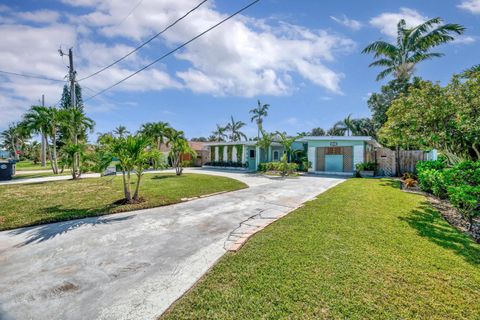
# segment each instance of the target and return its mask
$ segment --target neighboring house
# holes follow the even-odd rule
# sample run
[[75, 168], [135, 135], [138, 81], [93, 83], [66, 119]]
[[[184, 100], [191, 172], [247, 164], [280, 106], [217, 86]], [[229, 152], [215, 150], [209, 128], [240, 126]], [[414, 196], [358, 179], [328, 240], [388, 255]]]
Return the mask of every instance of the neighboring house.
[[307, 136], [299, 140], [299, 142], [307, 143], [308, 159], [311, 163], [311, 167], [308, 172], [330, 174], [338, 174], [351, 175], [355, 170], [355, 165], [359, 163], [372, 161], [375, 162], [375, 149], [381, 147], [379, 143], [370, 137], [364, 136]]
[[[188, 141], [190, 147], [197, 153], [196, 157], [193, 157], [189, 154], [184, 154], [180, 157], [182, 161], [191, 161], [193, 166], [203, 166], [206, 162], [210, 161], [209, 155], [209, 151], [205, 147], [206, 142]], [[165, 143], [164, 142], [161, 146], [160, 150], [167, 158], [170, 151], [170, 147]]]

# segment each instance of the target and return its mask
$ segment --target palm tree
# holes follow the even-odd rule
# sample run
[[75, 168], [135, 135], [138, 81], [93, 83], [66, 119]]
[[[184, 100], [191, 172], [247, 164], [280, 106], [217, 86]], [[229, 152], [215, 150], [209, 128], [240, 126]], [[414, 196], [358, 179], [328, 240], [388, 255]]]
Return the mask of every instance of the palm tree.
[[216, 131], [215, 129], [212, 133], [214, 140], [212, 141], [219, 141], [217, 142], [224, 141], [227, 137], [226, 133], [227, 128], [225, 127], [223, 127], [218, 124], [216, 124]]
[[233, 141], [241, 141], [243, 137], [246, 141], [248, 139], [247, 138], [245, 134], [241, 131], [239, 130], [242, 128], [247, 125], [244, 122], [240, 121], [235, 121], [232, 115], [231, 118], [231, 122], [227, 124], [226, 129], [227, 132], [228, 130], [231, 134], [230, 135], [230, 140]]
[[386, 68], [378, 74], [377, 81], [382, 79], [391, 74], [400, 80], [408, 80], [413, 72], [416, 65], [420, 62], [444, 55], [441, 53], [428, 52], [433, 48], [440, 45], [455, 40], [454, 35], [460, 35], [465, 31], [465, 27], [458, 24], [442, 24], [442, 19], [438, 17], [429, 20], [413, 28], [407, 28], [405, 20], [401, 19], [398, 23], [397, 28], [397, 45], [383, 41], [376, 41], [366, 47], [362, 52], [366, 54], [374, 53], [374, 58], [377, 60], [370, 64], [370, 67], [377, 66]]
[[113, 131], [114, 134], [121, 138], [129, 134], [131, 134], [130, 133], [125, 126], [121, 125], [118, 125]]
[[155, 141], [157, 149], [160, 150], [165, 138], [167, 135], [169, 130], [171, 130], [169, 123], [160, 121], [161, 122], [151, 122], [143, 124], [139, 132], [145, 135]]
[[307, 135], [318, 136], [325, 136], [326, 133], [324, 129], [319, 127], [315, 128], [313, 128], [309, 134], [305, 134]]
[[279, 140], [277, 141], [283, 146], [286, 156], [287, 161], [290, 162], [291, 155], [292, 151], [292, 145], [295, 141], [301, 137], [302, 136], [298, 136], [292, 137], [288, 136], [286, 132], [284, 132], [276, 131], [275, 133]]
[[29, 137], [24, 127], [20, 124], [13, 123], [9, 125], [8, 129], [4, 130], [0, 135], [3, 141], [2, 146], [12, 153], [15, 160], [19, 160], [19, 153], [22, 147], [22, 146]]
[[92, 119], [88, 118], [80, 108], [67, 108], [59, 111], [59, 114], [61, 121], [62, 132], [66, 138], [70, 140], [68, 149], [73, 153], [71, 160], [72, 170], [72, 178], [77, 179], [81, 174], [81, 162], [80, 151], [81, 147], [79, 143], [80, 137], [85, 136], [87, 131], [93, 131], [95, 123]]
[[42, 166], [45, 166], [46, 153], [48, 149], [48, 139], [46, 133], [48, 126], [48, 120], [45, 115], [46, 107], [42, 106], [32, 106], [24, 117], [27, 121], [25, 123], [27, 130], [31, 133], [40, 134], [42, 141], [41, 156], [42, 162]]
[[257, 100], [258, 106], [249, 111], [251, 115], [252, 113], [251, 122], [256, 121], [258, 129], [257, 134], [257, 138], [260, 139], [260, 134], [263, 129], [263, 120], [268, 114], [268, 109], [270, 105], [268, 104], [261, 104], [260, 100]]
[[335, 123], [333, 127], [328, 130], [326, 134], [329, 136], [344, 136], [347, 130], [347, 127], [346, 127], [344, 122], [343, 121], [339, 121]]
[[169, 156], [171, 160], [172, 165], [175, 169], [177, 175], [181, 175], [183, 171], [182, 156], [188, 154], [193, 155], [191, 156], [196, 156], [196, 153], [190, 146], [184, 135], [184, 132], [171, 129], [168, 137], [170, 144], [170, 151]]
[[256, 145], [265, 151], [267, 156], [266, 157], [265, 161], [269, 162], [269, 149], [273, 142], [275, 137], [275, 134], [266, 132], [267, 131], [261, 130], [262, 136], [257, 142]]

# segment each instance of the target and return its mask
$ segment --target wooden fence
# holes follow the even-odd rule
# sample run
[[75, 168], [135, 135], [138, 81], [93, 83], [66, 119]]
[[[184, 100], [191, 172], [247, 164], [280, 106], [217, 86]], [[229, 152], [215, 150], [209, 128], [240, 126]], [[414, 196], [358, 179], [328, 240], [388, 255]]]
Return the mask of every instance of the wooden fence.
[[398, 160], [395, 151], [387, 148], [382, 148], [374, 151], [373, 150], [371, 155], [367, 155], [366, 159], [370, 158], [371, 159], [375, 158], [378, 166], [377, 169], [377, 174], [381, 176], [397, 176], [397, 160], [399, 163], [400, 176], [401, 175], [406, 172], [416, 172], [416, 165], [418, 161], [430, 160], [434, 160], [436, 156], [434, 152], [428, 152], [421, 150], [399, 150]]

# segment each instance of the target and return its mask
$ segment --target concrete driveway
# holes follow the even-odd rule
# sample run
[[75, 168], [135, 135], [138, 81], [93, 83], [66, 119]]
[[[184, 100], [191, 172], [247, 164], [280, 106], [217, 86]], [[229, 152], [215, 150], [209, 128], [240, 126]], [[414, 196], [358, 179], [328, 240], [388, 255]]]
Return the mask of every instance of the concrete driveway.
[[225, 253], [224, 246], [230, 234], [241, 222], [262, 211], [287, 212], [329, 188], [342, 182], [343, 178], [331, 178], [308, 176], [283, 180], [245, 174], [201, 170], [185, 171], [228, 176], [246, 182], [250, 188], [182, 203], [170, 206], [93, 218], [89, 218], [0, 232], [0, 319], [154, 319], [187, 290]]

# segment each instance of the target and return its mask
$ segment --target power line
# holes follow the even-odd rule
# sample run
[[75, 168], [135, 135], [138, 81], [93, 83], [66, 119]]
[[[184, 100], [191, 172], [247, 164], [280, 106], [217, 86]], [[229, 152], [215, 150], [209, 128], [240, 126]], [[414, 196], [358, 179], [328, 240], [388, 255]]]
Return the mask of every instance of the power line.
[[191, 13], [196, 10], [208, 0], [203, 0], [203, 1], [176, 20], [161, 31], [128, 53], [122, 57], [116, 60], [110, 64], [91, 74], [78, 80], [78, 81], [82, 81], [89, 78], [94, 76], [102, 72], [116, 64], [120, 62], [146, 45], [165, 32], [182, 20], [186, 17]]
[[65, 82], [65, 80], [54, 79], [41, 76], [41, 75], [28, 74], [24, 74], [12, 72], [8, 71], [0, 70], [0, 73], [2, 73], [11, 75], [20, 76], [28, 78], [32, 78], [44, 80], [48, 81]]
[[121, 25], [140, 5], [143, 1], [144, 0], [140, 0], [130, 11], [116, 26], [117, 27]]
[[84, 101], [88, 101], [109, 90], [132, 77], [153, 65], [163, 59], [184, 47], [195, 40], [199, 38], [213, 29], [217, 27], [255, 4], [261, 0], [255, 0], [246, 6], [237, 11], [204, 31], [176, 48], [172, 50], [145, 66], [133, 73], [110, 86], [100, 91], [84, 100]]

